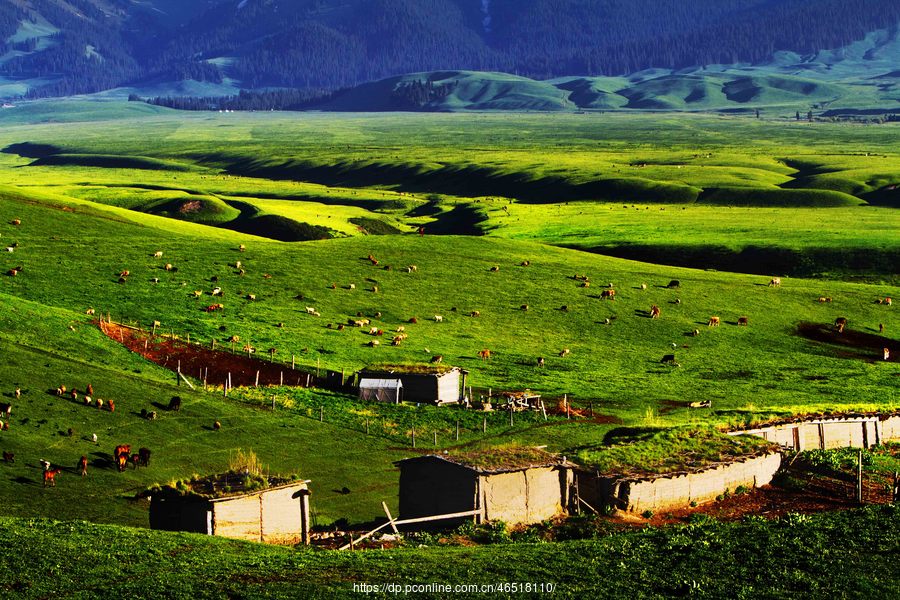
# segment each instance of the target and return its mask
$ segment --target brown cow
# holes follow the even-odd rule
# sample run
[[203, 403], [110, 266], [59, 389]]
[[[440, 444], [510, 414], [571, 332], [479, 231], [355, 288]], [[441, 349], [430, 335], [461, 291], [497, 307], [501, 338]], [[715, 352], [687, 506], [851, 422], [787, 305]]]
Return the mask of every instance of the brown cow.
[[140, 465], [145, 467], [149, 467], [150, 462], [151, 452], [147, 447], [143, 447], [139, 449]]
[[570, 350], [567, 348], [562, 349], [559, 354], [560, 357], [564, 357], [570, 354]]
[[58, 474], [62, 472], [62, 468], [56, 468], [54, 469], [47, 469], [43, 471], [43, 483], [44, 487], [50, 486], [55, 488], [55, 479]]
[[840, 317], [835, 320], [834, 325], [835, 330], [839, 333], [843, 333], [844, 330], [848, 324], [848, 319], [844, 317]]
[[614, 300], [616, 295], [616, 291], [613, 289], [607, 289], [601, 291], [601, 299], [605, 299]]
[[749, 325], [749, 321], [748, 317], [744, 316], [742, 316], [738, 318], [737, 325], [740, 326], [747, 326]]
[[650, 310], [650, 317], [651, 319], [660, 318], [661, 313], [660, 308], [656, 305], [652, 305], [651, 309]]
[[720, 324], [720, 318], [717, 316], [711, 316], [708, 321], [708, 326], [711, 327], [718, 327]]
[[890, 358], [890, 349], [886, 347], [884, 348], [883, 349], [883, 360], [888, 361]]
[[82, 455], [78, 462], [78, 466], [77, 467], [82, 477], [84, 477], [87, 475], [87, 471], [88, 461], [86, 456]]
[[484, 349], [480, 351], [479, 351], [478, 355], [483, 361], [485, 360], [489, 360], [491, 357], [491, 351], [488, 349]]
[[773, 277], [770, 281], [768, 285], [770, 286], [774, 286], [776, 287], [781, 285], [781, 281], [780, 277]]
[[537, 366], [540, 367], [544, 367], [545, 365], [545, 361], [544, 357], [538, 357], [537, 362]]
[[434, 355], [430, 360], [431, 363], [441, 363], [443, 359], [443, 355]]

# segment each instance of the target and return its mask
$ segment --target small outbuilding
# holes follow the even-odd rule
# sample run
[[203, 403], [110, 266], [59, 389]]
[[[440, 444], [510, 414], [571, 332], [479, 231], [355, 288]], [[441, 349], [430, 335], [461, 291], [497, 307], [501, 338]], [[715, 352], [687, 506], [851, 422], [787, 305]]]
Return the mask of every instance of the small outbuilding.
[[309, 543], [310, 515], [308, 481], [273, 478], [254, 478], [232, 473], [228, 473], [180, 483], [175, 486], [154, 487], [146, 493], [151, 499], [149, 518], [151, 529], [192, 532], [267, 543]]
[[359, 372], [360, 399], [368, 399], [397, 402], [402, 401], [440, 405], [460, 402], [463, 396], [467, 371], [455, 367], [438, 365], [377, 365]]
[[365, 376], [360, 378], [359, 385], [359, 399], [365, 401], [375, 401], [393, 403], [398, 404], [403, 400], [402, 396], [403, 388], [402, 380], [398, 377], [392, 378], [380, 378]]
[[564, 458], [536, 448], [510, 448], [463, 454], [439, 454], [409, 458], [396, 463], [400, 470], [400, 485], [399, 498], [400, 520], [470, 512], [472, 516], [432, 522], [437, 527], [454, 526], [471, 519], [476, 522], [501, 521], [509, 524], [536, 523], [566, 513], [570, 503], [570, 492], [573, 481], [572, 471]]

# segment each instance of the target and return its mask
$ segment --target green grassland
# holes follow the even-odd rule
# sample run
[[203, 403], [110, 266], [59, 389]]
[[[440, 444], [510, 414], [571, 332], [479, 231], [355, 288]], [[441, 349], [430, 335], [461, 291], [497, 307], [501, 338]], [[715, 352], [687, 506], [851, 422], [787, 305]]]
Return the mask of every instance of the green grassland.
[[[353, 584], [397, 584], [401, 595], [405, 585], [446, 584], [554, 584], [553, 597], [656, 598], [684, 596], [746, 598], [794, 596], [830, 597], [835, 595], [874, 598], [891, 596], [899, 584], [896, 567], [898, 508], [890, 506], [812, 516], [793, 514], [775, 521], [759, 519], [727, 524], [701, 519], [683, 526], [599, 535], [586, 523], [569, 527], [569, 541], [492, 544], [473, 548], [440, 544], [437, 539], [412, 540], [406, 548], [360, 552], [321, 552], [258, 545], [189, 534], [176, 534], [72, 522], [3, 518], [0, 535], [4, 548], [18, 547], [17, 553], [0, 553], [0, 588], [17, 597], [34, 598], [63, 595], [75, 597], [308, 598], [358, 597]], [[523, 597], [523, 589], [510, 586], [493, 593], [471, 591], [462, 597]], [[415, 596], [440, 599], [448, 593], [420, 587]], [[395, 596], [394, 590], [382, 589], [374, 597]], [[541, 540], [539, 527], [530, 540]]]
[[[0, 389], [5, 403], [21, 387], [9, 431], [0, 431], [0, 448], [16, 453], [16, 463], [0, 465], [5, 515], [145, 526], [147, 506], [133, 497], [149, 485], [226, 469], [236, 449], [252, 450], [274, 471], [311, 478], [317, 524], [377, 519], [382, 499], [396, 509], [397, 471], [391, 462], [436, 448], [457, 451], [536, 444], [599, 464], [670, 469], [664, 448], [702, 460], [714, 426], [733, 426], [804, 413], [898, 409], [897, 363], [882, 360], [883, 345], [899, 354], [897, 309], [875, 301], [898, 295], [896, 194], [900, 171], [895, 125], [802, 124], [704, 115], [469, 115], [179, 114], [122, 103], [42, 103], [0, 113], [0, 248], [12, 247], [0, 263]], [[409, 405], [368, 405], [341, 394], [282, 388], [244, 389], [229, 395], [177, 387], [172, 372], [147, 362], [101, 334], [86, 312], [89, 307], [120, 322], [172, 332], [195, 342], [223, 344], [233, 335], [261, 350], [277, 348], [276, 360], [349, 373], [373, 363], [425, 363], [435, 356], [468, 370], [476, 395], [504, 389], [539, 391], [552, 407], [563, 395], [597, 419], [491, 412]], [[245, 567], [244, 560], [275, 561], [274, 593], [298, 593], [297, 569], [339, 590], [356, 577], [340, 556], [212, 542], [189, 536], [159, 536], [154, 543], [203, 552], [220, 576]], [[585, 577], [623, 562], [582, 564], [584, 551], [604, 557], [610, 548], [638, 547], [646, 559], [672, 544], [676, 533], [650, 532], [561, 546], [560, 559], [581, 571], [541, 567], [553, 546], [528, 546], [521, 577], [558, 576], [577, 582], [573, 595], [592, 589]], [[442, 548], [416, 554], [411, 549], [378, 555], [462, 582], [469, 568], [438, 573], [448, 560], [486, 562], [507, 550]], [[75, 524], [9, 521], [3, 535], [21, 536], [25, 547], [68, 526], [71, 534], [149, 539], [148, 535]], [[824, 327], [845, 316], [859, 346], [812, 341], [797, 333], [804, 322]], [[116, 473], [108, 456], [119, 442], [153, 449], [152, 467]], [[116, 412], [100, 411], [48, 393], [61, 384], [82, 388], [89, 382], [99, 397], [116, 400]], [[781, 530], [751, 524], [711, 526], [719, 537], [732, 526], [748, 532], [754, 549], [773, 539], [784, 549]], [[769, 589], [821, 589], [780, 553], [787, 567]], [[40, 597], [51, 592], [46, 583], [3, 575], [2, 586]], [[55, 488], [40, 487], [40, 457], [67, 467]], [[374, 348], [367, 328], [337, 328], [362, 313], [387, 333]], [[841, 538], [847, 525], [837, 516], [798, 525]], [[145, 575], [98, 568], [91, 578], [126, 578], [139, 588]], [[204, 577], [189, 569], [178, 587], [197, 596]], [[73, 467], [81, 454], [90, 457], [89, 476], [82, 481]], [[713, 566], [676, 567], [709, 581]], [[186, 399], [178, 413], [164, 409], [175, 393]], [[400, 325], [410, 337], [398, 347], [389, 344]], [[599, 298], [609, 282], [618, 291], [614, 301]], [[384, 576], [414, 577], [384, 563]], [[233, 593], [227, 578], [208, 595]], [[732, 547], [716, 542], [708, 552], [726, 555]], [[695, 400], [712, 400], [711, 409], [690, 409]], [[158, 410], [158, 420], [141, 419], [140, 410]], [[260, 595], [263, 583], [250, 583], [246, 593]], [[223, 302], [224, 311], [203, 312], [212, 302]], [[783, 275], [780, 288], [767, 285], [772, 275]], [[652, 305], [661, 307], [661, 319], [648, 318]], [[705, 325], [712, 315], [721, 316], [720, 328]], [[674, 352], [678, 366], [660, 362]], [[20, 559], [0, 552], [4, 565]]]
[[[64, 102], [26, 104], [24, 116], [13, 109], [0, 116], [9, 123], [0, 140], [10, 153], [0, 156], [5, 184], [53, 189], [57, 193], [220, 226], [288, 241], [357, 235], [371, 231], [411, 231], [423, 225], [432, 233], [482, 234], [551, 243], [651, 262], [764, 274], [843, 277], [860, 276], [896, 281], [898, 258], [895, 238], [899, 164], [895, 124], [870, 126], [700, 115], [459, 115], [167, 114], [127, 120], [142, 108], [116, 102], [75, 103], [70, 112]], [[93, 116], [101, 113], [106, 106], [109, 123], [17, 125], [20, 120], [42, 123], [52, 114]]]

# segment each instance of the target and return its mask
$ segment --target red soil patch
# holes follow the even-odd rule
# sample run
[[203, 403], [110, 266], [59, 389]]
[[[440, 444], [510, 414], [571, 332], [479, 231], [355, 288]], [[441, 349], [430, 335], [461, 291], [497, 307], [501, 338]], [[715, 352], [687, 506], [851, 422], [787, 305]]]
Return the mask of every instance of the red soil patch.
[[180, 363], [182, 375], [202, 380], [205, 376], [208, 385], [221, 386], [227, 381], [230, 373], [232, 387], [254, 386], [259, 371], [259, 385], [278, 385], [283, 381], [283, 385], [307, 387], [317, 384], [314, 375], [281, 364], [220, 350], [215, 350], [168, 336], [154, 336], [149, 332], [112, 323], [103, 322], [100, 326], [103, 333], [113, 340], [122, 344], [130, 350], [163, 367], [175, 371]]

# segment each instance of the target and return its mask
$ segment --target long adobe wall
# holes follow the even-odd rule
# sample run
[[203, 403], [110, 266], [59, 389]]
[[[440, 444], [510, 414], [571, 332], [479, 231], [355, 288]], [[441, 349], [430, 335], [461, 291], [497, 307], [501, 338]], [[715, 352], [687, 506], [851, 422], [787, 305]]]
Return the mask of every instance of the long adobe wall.
[[845, 447], [868, 448], [889, 441], [900, 441], [900, 415], [893, 414], [877, 416], [839, 417], [830, 418], [825, 417], [792, 423], [777, 424], [754, 429], [730, 432], [730, 435], [755, 435], [796, 452], [819, 449], [832, 449]]
[[693, 503], [700, 504], [711, 502], [727, 491], [733, 491], [739, 487], [751, 488], [768, 484], [781, 466], [781, 453], [775, 452], [734, 462], [719, 465], [696, 472], [684, 472], [650, 477], [630, 478], [599, 477], [594, 474], [583, 471], [576, 473], [579, 496], [596, 509], [606, 506], [612, 506], [621, 510], [638, 513], [687, 507]]
[[[578, 495], [593, 508], [600, 509], [604, 506], [612, 506], [625, 511], [639, 513], [649, 511], [683, 508], [693, 503], [700, 504], [715, 500], [718, 496], [742, 486], [746, 488], [757, 487], [770, 483], [781, 464], [781, 453], [775, 452], [694, 472], [639, 478], [605, 477], [586, 471], [576, 471]], [[779, 424], [748, 430], [730, 432], [729, 435], [756, 435], [793, 451], [850, 447], [867, 448], [891, 441], [900, 441], [900, 414], [870, 416], [819, 418], [793, 423]]]

